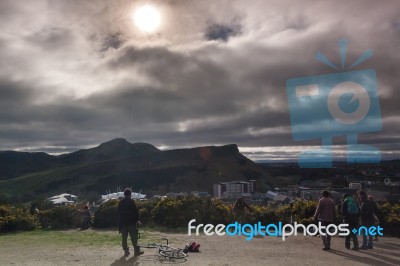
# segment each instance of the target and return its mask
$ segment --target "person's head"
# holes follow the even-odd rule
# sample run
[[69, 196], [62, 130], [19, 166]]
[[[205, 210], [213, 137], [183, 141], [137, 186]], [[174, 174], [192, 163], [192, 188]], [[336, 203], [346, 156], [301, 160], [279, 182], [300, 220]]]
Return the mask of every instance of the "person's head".
[[372, 195], [368, 195], [368, 200], [370, 201], [374, 201], [374, 197]]
[[127, 197], [131, 197], [132, 192], [130, 188], [126, 188], [124, 191], [124, 196]]
[[86, 204], [84, 208], [87, 209], [88, 209], [88, 206]]
[[367, 198], [366, 192], [364, 190], [360, 190], [358, 193], [358, 198], [361, 200], [363, 200]]
[[323, 190], [321, 193], [322, 196], [326, 198], [329, 197], [330, 194], [328, 190]]

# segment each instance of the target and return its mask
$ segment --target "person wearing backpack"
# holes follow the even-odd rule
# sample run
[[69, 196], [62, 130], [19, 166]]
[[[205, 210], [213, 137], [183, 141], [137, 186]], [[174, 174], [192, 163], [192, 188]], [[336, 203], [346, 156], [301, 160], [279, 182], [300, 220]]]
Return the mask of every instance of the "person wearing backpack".
[[347, 194], [344, 197], [344, 198], [343, 202], [341, 206], [341, 212], [343, 219], [343, 223], [348, 224], [349, 224], [348, 230], [349, 229], [350, 230], [350, 234], [345, 237], [345, 247], [350, 250], [350, 243], [352, 239], [353, 241], [353, 250], [358, 250], [359, 246], [357, 236], [356, 234], [352, 232], [353, 228], [358, 229], [359, 223], [359, 215], [360, 211], [358, 206], [353, 197]]
[[[374, 212], [374, 207], [372, 202], [368, 200], [367, 196], [365, 191], [361, 190], [358, 194], [359, 199], [361, 203], [360, 204], [360, 209], [361, 225], [366, 227], [369, 230], [370, 227], [374, 225], [374, 219], [375, 221]], [[372, 235], [368, 235], [365, 231], [363, 237], [363, 241], [362, 245], [360, 249], [364, 250], [369, 249], [373, 249], [373, 239]]]

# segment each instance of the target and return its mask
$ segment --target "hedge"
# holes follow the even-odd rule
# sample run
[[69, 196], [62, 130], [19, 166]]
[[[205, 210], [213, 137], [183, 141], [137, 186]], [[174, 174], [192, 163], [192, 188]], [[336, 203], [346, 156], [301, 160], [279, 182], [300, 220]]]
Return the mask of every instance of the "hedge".
[[[233, 222], [232, 205], [223, 202], [219, 199], [211, 198], [202, 198], [191, 196], [184, 196], [176, 198], [169, 198], [162, 200], [152, 200], [137, 202], [140, 213], [140, 219], [143, 225], [148, 226], [159, 226], [168, 228], [187, 227], [188, 222], [193, 219], [196, 219], [196, 223], [227, 224]], [[0, 205], [0, 231], [5, 232], [15, 230], [30, 230], [40, 226], [44, 228], [50, 227], [55, 229], [66, 228], [75, 228], [80, 226], [80, 214], [75, 207], [55, 207], [51, 209], [32, 214], [27, 209], [20, 207], [15, 207], [8, 205]], [[259, 222], [263, 224], [276, 223], [280, 221], [284, 223], [290, 223], [295, 221], [306, 225], [314, 222], [312, 218], [316, 208], [317, 202], [311, 201], [299, 200], [290, 205], [284, 205], [276, 207], [264, 205], [262, 206], [252, 205], [252, 212], [249, 212], [245, 218], [245, 222], [253, 224]], [[400, 204], [392, 204], [386, 203], [379, 206], [380, 211], [378, 216], [385, 235], [394, 235], [400, 237]], [[117, 200], [110, 200], [99, 207], [94, 215], [94, 227], [99, 228], [117, 227]], [[338, 215], [335, 223], [340, 223], [340, 215]]]
[[36, 228], [38, 224], [37, 216], [30, 214], [29, 210], [22, 206], [0, 205], [0, 232], [7, 232], [19, 230], [32, 230]]

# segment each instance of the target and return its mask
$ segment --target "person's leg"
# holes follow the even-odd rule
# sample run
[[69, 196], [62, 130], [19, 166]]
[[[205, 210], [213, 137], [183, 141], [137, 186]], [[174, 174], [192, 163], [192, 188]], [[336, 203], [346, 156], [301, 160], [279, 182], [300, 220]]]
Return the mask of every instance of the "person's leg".
[[346, 236], [345, 237], [345, 247], [348, 249], [350, 249], [350, 239], [352, 238], [352, 234], [350, 231], [350, 234]]
[[129, 226], [129, 233], [131, 240], [131, 242], [134, 248], [134, 252], [136, 256], [137, 255], [143, 254], [143, 251], [140, 251], [140, 247], [138, 245], [138, 233], [137, 226], [135, 225], [131, 225], [133, 226]]
[[121, 226], [122, 243], [122, 247], [125, 252], [126, 256], [128, 254], [129, 256], [129, 249], [127, 243], [128, 231], [128, 227], [126, 226]]
[[87, 228], [86, 218], [85, 220], [84, 216], [81, 221], [81, 228], [82, 230], [86, 230]]
[[349, 222], [349, 231], [350, 229], [349, 239], [352, 239], [353, 243], [353, 250], [357, 250], [359, 249], [359, 245], [358, 241], [357, 234], [352, 231], [354, 229], [358, 230], [358, 221], [354, 220], [351, 220], [350, 224]]
[[363, 240], [362, 244], [361, 249], [367, 249], [368, 241], [367, 237], [367, 233], [365, 232], [363, 232], [362, 235]]
[[370, 249], [373, 249], [373, 237], [374, 236], [370, 235], [368, 237], [368, 243], [367, 247]]
[[328, 249], [330, 249], [331, 243], [331, 237], [328, 233], [327, 235], [327, 243], [328, 247], [327, 245]]
[[244, 211], [242, 210], [237, 210], [235, 214], [234, 219], [236, 222], [240, 223], [240, 224], [244, 222]]
[[[330, 248], [330, 237], [327, 233], [327, 230], [321, 230], [321, 235], [322, 233], [321, 237], [324, 247], [323, 249], [326, 250]], [[326, 227], [329, 223], [324, 221], [321, 221], [321, 225]]]
[[353, 246], [354, 251], [355, 250], [358, 250], [359, 249], [359, 245], [357, 235], [353, 233], [352, 237], [353, 241], [354, 248]]

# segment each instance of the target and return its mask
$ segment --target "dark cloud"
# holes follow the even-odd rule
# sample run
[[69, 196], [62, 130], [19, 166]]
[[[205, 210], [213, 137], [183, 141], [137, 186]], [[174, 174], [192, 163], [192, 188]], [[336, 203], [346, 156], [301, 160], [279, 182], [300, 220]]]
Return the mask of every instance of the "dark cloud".
[[219, 40], [226, 41], [231, 37], [238, 35], [240, 33], [240, 29], [237, 25], [236, 27], [232, 26], [213, 24], [206, 29], [205, 37], [209, 40]]
[[102, 47], [101, 47], [100, 51], [104, 52], [108, 50], [110, 48], [117, 49], [121, 47], [126, 40], [125, 39], [121, 34], [117, 33], [115, 34], [111, 34], [107, 36], [103, 39]]

